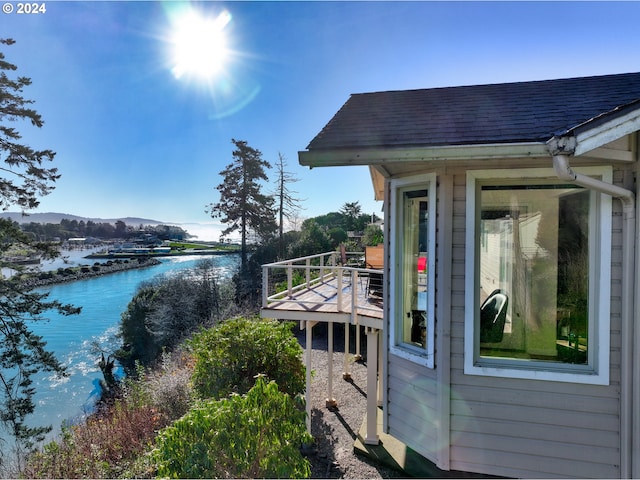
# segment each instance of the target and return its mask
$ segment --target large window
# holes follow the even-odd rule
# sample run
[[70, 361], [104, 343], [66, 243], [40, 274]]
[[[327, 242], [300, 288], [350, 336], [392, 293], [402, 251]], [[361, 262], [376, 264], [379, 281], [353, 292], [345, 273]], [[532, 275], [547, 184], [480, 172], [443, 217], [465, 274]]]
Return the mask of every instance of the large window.
[[435, 207], [432, 175], [410, 181], [394, 182], [396, 206], [395, 208], [394, 255], [392, 263], [395, 288], [392, 299], [394, 322], [391, 331], [392, 344], [391, 352], [433, 368], [434, 338], [434, 284], [434, 260], [433, 249], [435, 229]]
[[468, 251], [473, 267], [467, 293], [468, 353], [465, 366], [468, 373], [505, 374], [511, 368], [510, 376], [540, 378], [540, 371], [543, 378], [567, 380], [566, 375], [592, 383], [602, 383], [608, 375], [608, 367], [601, 362], [608, 357], [608, 312], [610, 232], [608, 240], [602, 225], [610, 223], [610, 200], [595, 192], [548, 177], [523, 179], [522, 171], [513, 179], [508, 174], [496, 179], [495, 173], [475, 172], [468, 175], [468, 192], [473, 208], [468, 210], [471, 216]]

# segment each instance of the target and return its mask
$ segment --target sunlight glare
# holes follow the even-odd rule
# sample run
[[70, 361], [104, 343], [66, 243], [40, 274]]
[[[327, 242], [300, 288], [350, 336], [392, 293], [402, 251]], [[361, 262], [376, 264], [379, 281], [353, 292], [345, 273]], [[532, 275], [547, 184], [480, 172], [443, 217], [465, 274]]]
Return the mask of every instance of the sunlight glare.
[[173, 64], [172, 73], [178, 79], [190, 75], [200, 79], [209, 80], [222, 70], [229, 55], [226, 38], [225, 28], [231, 20], [231, 14], [226, 10], [222, 12], [215, 18], [207, 18], [193, 10], [189, 10], [176, 21], [172, 38], [173, 52]]

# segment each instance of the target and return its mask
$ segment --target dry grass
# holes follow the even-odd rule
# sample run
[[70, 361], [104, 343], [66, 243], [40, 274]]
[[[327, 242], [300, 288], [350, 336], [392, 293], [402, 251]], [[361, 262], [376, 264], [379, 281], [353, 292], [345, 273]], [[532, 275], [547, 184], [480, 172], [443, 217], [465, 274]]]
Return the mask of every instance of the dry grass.
[[127, 383], [122, 396], [90, 417], [84, 423], [65, 428], [60, 439], [47, 445], [39, 452], [29, 457], [19, 476], [28, 478], [152, 478], [156, 471], [147, 459], [147, 453], [151, 448], [159, 430], [183, 415], [190, 408], [192, 397], [189, 381], [193, 364], [189, 356], [183, 353], [164, 356], [160, 368], [155, 372], [143, 374], [138, 382]]

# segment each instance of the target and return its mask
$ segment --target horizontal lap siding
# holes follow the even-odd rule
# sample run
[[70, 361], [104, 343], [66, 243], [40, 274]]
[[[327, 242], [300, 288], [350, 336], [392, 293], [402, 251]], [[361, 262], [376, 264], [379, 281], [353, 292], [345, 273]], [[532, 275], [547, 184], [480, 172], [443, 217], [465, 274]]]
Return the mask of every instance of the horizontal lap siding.
[[611, 386], [599, 386], [464, 375], [465, 237], [466, 220], [465, 216], [466, 176], [462, 172], [454, 178], [454, 210], [452, 248], [451, 365], [451, 432], [450, 469], [517, 477], [560, 477], [611, 478], [620, 476], [619, 409], [620, 371], [620, 286], [621, 252], [620, 244], [622, 223], [618, 201], [614, 203], [612, 268]]
[[388, 396], [388, 414], [389, 434], [411, 446], [414, 450], [435, 463], [437, 459], [437, 431], [436, 427], [437, 417], [437, 398], [436, 379], [432, 377], [433, 371], [391, 354], [389, 358]]

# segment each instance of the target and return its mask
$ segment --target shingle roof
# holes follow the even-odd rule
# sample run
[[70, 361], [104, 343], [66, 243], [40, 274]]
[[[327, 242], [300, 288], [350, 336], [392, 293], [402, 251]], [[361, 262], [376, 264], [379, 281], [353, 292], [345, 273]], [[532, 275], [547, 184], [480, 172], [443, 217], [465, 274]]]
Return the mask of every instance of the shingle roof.
[[554, 136], [564, 134], [587, 122], [614, 115], [626, 107], [640, 107], [640, 73], [611, 75], [540, 81], [353, 94], [333, 118], [309, 144], [308, 150], [356, 148], [432, 146], [532, 142], [545, 142]]

